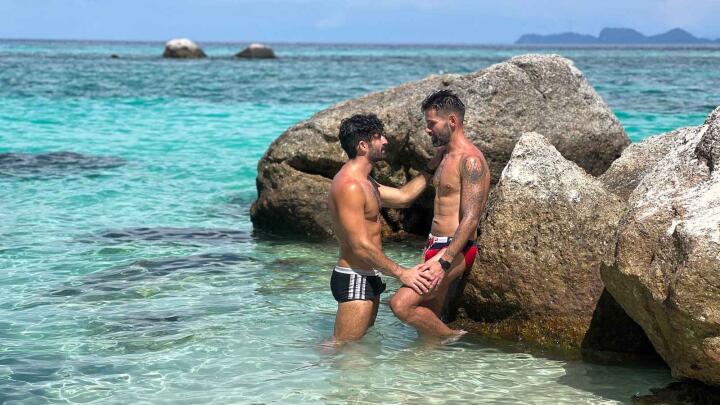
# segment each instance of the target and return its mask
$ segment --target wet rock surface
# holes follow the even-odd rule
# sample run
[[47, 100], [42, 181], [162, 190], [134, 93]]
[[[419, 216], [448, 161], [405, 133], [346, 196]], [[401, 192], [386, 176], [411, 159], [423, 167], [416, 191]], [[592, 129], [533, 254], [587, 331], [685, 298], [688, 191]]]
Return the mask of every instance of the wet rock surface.
[[126, 164], [125, 160], [117, 157], [107, 156], [92, 156], [63, 151], [37, 154], [27, 153], [0, 153], [0, 176], [29, 178], [38, 177], [60, 177], [73, 174], [90, 174], [97, 173], [104, 169], [115, 168]]
[[717, 108], [700, 127], [682, 129], [678, 135], [682, 140], [647, 173], [629, 197], [629, 206], [619, 228], [615, 265], [603, 268], [602, 277], [609, 291], [627, 312], [643, 329], [676, 378], [695, 379], [710, 385], [720, 385], [720, 172], [717, 168], [720, 161], [720, 108]]
[[648, 395], [637, 395], [632, 398], [634, 404], [639, 405], [713, 405], [720, 404], [720, 388], [712, 387], [696, 382], [682, 381], [684, 382], [674, 382], [663, 388], [659, 388], [651, 389], [652, 394]]
[[[437, 90], [450, 89], [466, 103], [465, 129], [467, 137], [481, 149], [490, 165], [493, 183], [497, 181], [521, 133], [531, 131], [543, 133], [562, 155], [594, 175], [601, 175], [630, 143], [618, 120], [570, 60], [555, 55], [524, 55], [470, 74], [434, 76], [337, 104], [290, 128], [273, 142], [259, 163], [257, 181], [258, 197], [250, 211], [255, 228], [281, 233], [297, 233], [327, 238], [333, 235], [327, 215], [327, 192], [332, 178], [347, 159], [339, 144], [338, 129], [342, 119], [357, 113], [375, 113], [384, 121], [389, 142], [386, 148], [387, 161], [378, 165], [372, 174], [383, 184], [401, 186], [424, 167], [434, 151], [428, 136], [424, 131], [425, 125], [420, 106], [426, 96]], [[387, 234], [426, 233], [432, 211], [432, 194], [405, 210], [383, 210]]]
[[470, 318], [479, 322], [478, 330], [512, 339], [536, 342], [542, 346], [555, 346], [578, 351], [587, 332], [603, 289], [599, 266], [613, 262], [615, 233], [625, 205], [619, 198], [605, 189], [599, 181], [565, 158], [542, 135], [527, 132], [518, 142], [510, 160], [489, 200], [486, 215], [482, 222], [478, 240], [479, 252], [474, 266], [467, 276], [461, 305]]

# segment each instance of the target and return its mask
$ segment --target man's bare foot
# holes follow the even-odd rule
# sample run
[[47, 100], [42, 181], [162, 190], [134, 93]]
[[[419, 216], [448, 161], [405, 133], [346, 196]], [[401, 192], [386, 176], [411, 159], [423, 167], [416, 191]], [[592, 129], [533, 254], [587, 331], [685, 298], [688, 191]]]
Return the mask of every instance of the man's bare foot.
[[444, 338], [441, 342], [442, 345], [453, 343], [457, 341], [464, 335], [468, 333], [467, 331], [463, 330], [453, 330], [452, 334]]

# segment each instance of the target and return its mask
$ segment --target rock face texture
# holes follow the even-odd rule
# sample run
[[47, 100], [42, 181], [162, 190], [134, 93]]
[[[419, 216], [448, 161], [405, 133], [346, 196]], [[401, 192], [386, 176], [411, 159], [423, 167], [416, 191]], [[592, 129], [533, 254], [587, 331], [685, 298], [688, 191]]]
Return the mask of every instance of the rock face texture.
[[235, 55], [236, 58], [259, 59], [269, 59], [276, 58], [274, 51], [269, 47], [263, 44], [253, 43], [243, 50]]
[[[340, 120], [357, 113], [376, 113], [385, 123], [388, 140], [387, 161], [376, 168], [373, 174], [380, 182], [395, 186], [403, 185], [432, 156], [433, 150], [419, 106], [426, 96], [437, 90], [450, 89], [466, 103], [465, 132], [469, 139], [482, 150], [491, 168], [493, 183], [497, 182], [518, 138], [523, 132], [536, 131], [543, 134], [563, 156], [594, 175], [601, 175], [629, 143], [620, 123], [570, 60], [555, 55], [527, 55], [516, 57], [471, 74], [434, 76], [338, 104], [289, 129], [274, 142], [259, 163], [257, 180], [258, 198], [250, 211], [255, 228], [278, 232], [328, 237], [333, 235], [327, 221], [317, 220], [327, 214], [326, 192], [321, 189], [322, 178], [330, 180], [347, 158], [339, 146], [338, 131]], [[432, 207], [431, 194], [404, 211], [386, 210], [384, 214], [388, 232], [427, 233]], [[276, 176], [291, 176], [292, 180], [283, 179]]]
[[720, 107], [710, 114], [702, 126], [682, 129], [678, 135], [681, 139], [667, 155], [649, 170], [630, 196], [627, 211], [619, 227], [615, 265], [603, 268], [602, 277], [609, 291], [635, 321], [640, 324], [659, 353], [670, 367], [675, 377], [695, 379], [711, 385], [720, 385]]
[[489, 202], [478, 241], [479, 250], [475, 265], [467, 276], [462, 305], [469, 317], [479, 322], [489, 333], [508, 338], [533, 341], [545, 346], [579, 350], [603, 289], [600, 273], [601, 264], [611, 264], [614, 258], [615, 233], [625, 206], [622, 200], [605, 189], [599, 181], [565, 158], [541, 134], [527, 133], [520, 138]]
[[632, 144], [624, 150], [620, 158], [614, 161], [608, 170], [600, 176], [601, 182], [611, 191], [627, 201], [632, 192], [647, 173], [676, 146], [682, 142], [682, 136], [684, 129], [679, 129], [658, 136], [647, 138], [640, 142]]
[[168, 58], [190, 59], [197, 58], [205, 58], [206, 55], [202, 49], [194, 42], [188, 39], [182, 38], [184, 39], [173, 39], [167, 42], [163, 55], [163, 57]]

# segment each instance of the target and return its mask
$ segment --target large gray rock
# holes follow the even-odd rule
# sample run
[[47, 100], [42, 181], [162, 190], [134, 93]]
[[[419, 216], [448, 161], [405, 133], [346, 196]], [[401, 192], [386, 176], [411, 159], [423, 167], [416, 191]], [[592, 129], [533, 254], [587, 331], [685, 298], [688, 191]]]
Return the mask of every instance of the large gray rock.
[[[341, 120], [356, 113], [375, 112], [385, 123], [389, 141], [387, 162], [380, 165], [373, 174], [382, 182], [397, 186], [404, 184], [418, 168], [422, 168], [433, 152], [420, 109], [421, 101], [432, 92], [443, 89], [450, 89], [460, 96], [467, 106], [465, 123], [467, 136], [482, 150], [490, 165], [493, 181], [497, 181], [521, 132], [533, 131], [542, 132], [563, 155], [594, 175], [602, 174], [621, 153], [629, 141], [617, 119], [570, 60], [557, 56], [528, 55], [516, 57], [471, 74], [435, 76], [337, 104], [290, 128], [274, 141], [258, 165], [258, 198], [250, 212], [256, 227], [279, 232], [295, 232], [299, 229], [308, 234], [331, 236], [333, 231], [323, 223], [313, 222], [312, 218], [287, 215], [286, 199], [277, 200], [284, 193], [282, 181], [273, 177], [279, 173], [292, 173], [295, 188], [315, 174], [330, 180], [347, 158], [339, 146], [338, 129]], [[385, 219], [392, 231], [422, 233], [427, 231], [432, 210], [431, 194], [409, 209], [401, 211], [384, 210]], [[320, 198], [315, 208], [327, 213], [326, 202]], [[276, 166], [284, 166], [286, 170], [277, 170]]]
[[676, 146], [682, 141], [683, 128], [657, 136], [648, 138], [640, 142], [632, 144], [624, 150], [620, 158], [614, 161], [608, 170], [599, 177], [602, 183], [611, 191], [627, 201], [632, 192], [647, 173]]
[[188, 39], [183, 38], [181, 39], [173, 39], [167, 42], [163, 55], [163, 57], [168, 58], [190, 59], [197, 58], [205, 58], [206, 55], [202, 49], [194, 42]]
[[617, 226], [624, 210], [625, 202], [604, 188], [600, 182], [575, 164], [567, 160], [541, 135], [529, 132], [520, 138], [490, 200], [478, 241], [479, 250], [475, 265], [467, 277], [462, 306], [469, 317], [481, 323], [476, 329], [505, 337], [578, 351], [588, 329], [603, 288], [600, 273], [601, 264], [611, 264], [614, 258], [614, 244]]
[[628, 209], [619, 228], [615, 265], [603, 268], [602, 277], [609, 291], [636, 322], [641, 325], [659, 353], [671, 368], [674, 377], [696, 379], [710, 385], [720, 385], [720, 119], [720, 107], [710, 115], [702, 126], [680, 130], [681, 142], [674, 148], [647, 173], [630, 196]]
[[276, 58], [274, 51], [269, 47], [263, 44], [253, 43], [243, 50], [235, 55], [236, 58], [247, 59], [271, 59]]

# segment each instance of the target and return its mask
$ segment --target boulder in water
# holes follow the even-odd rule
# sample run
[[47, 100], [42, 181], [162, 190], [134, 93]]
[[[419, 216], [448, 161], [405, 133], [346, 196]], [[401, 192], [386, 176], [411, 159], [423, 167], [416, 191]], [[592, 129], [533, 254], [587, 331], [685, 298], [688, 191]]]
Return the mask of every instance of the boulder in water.
[[603, 268], [602, 277], [608, 290], [625, 310], [643, 329], [676, 378], [697, 380], [710, 385], [720, 386], [720, 107], [710, 114], [703, 125], [679, 130], [678, 140], [670, 151], [649, 170], [629, 197], [628, 208], [618, 230], [616, 258], [614, 265]]
[[488, 203], [486, 215], [482, 222], [478, 243], [480, 247], [474, 267], [467, 275], [461, 306], [470, 318], [479, 322], [473, 329], [493, 335], [535, 343], [545, 347], [565, 349], [578, 352], [589, 327], [603, 288], [600, 273], [601, 264], [611, 264], [614, 258], [615, 233], [625, 206], [622, 200], [605, 189], [599, 181], [574, 163], [565, 159], [547, 139], [537, 133], [526, 133], [519, 140]]
[[[401, 186], [424, 166], [434, 153], [419, 106], [426, 96], [438, 90], [450, 89], [466, 103], [465, 129], [467, 137], [482, 150], [490, 166], [493, 182], [497, 180], [522, 132], [538, 131], [564, 156], [595, 176], [602, 174], [630, 143], [619, 121], [570, 60], [554, 55], [524, 55], [467, 75], [445, 75], [435, 76], [337, 104], [290, 128], [272, 143], [258, 165], [258, 197], [250, 211], [255, 228], [282, 233], [297, 233], [328, 237], [332, 235], [327, 218], [327, 193], [331, 179], [347, 159], [339, 144], [338, 129], [342, 119], [357, 113], [375, 113], [384, 121], [389, 142], [387, 146], [387, 161], [378, 165], [372, 174], [386, 185]], [[395, 233], [409, 232], [421, 234], [427, 232], [432, 214], [432, 194], [405, 210], [383, 210], [386, 228]], [[325, 188], [319, 187], [319, 176], [325, 179]], [[291, 181], [277, 176], [293, 176]], [[313, 206], [312, 211], [298, 208]]]
[[243, 50], [235, 55], [236, 58], [249, 59], [271, 59], [276, 58], [275, 54], [272, 48], [262, 44], [257, 43], [253, 43]]
[[626, 201], [632, 192], [648, 171], [652, 169], [654, 165], [666, 156], [672, 148], [682, 141], [683, 130], [679, 129], [658, 136], [647, 138], [640, 142], [632, 144], [624, 150], [620, 158], [614, 161], [608, 170], [600, 176], [601, 182], [611, 191]]
[[205, 52], [194, 42], [188, 39], [183, 38], [181, 39], [173, 39], [167, 42], [163, 55], [163, 57], [168, 58], [190, 59], [199, 58], [205, 58], [206, 56]]

